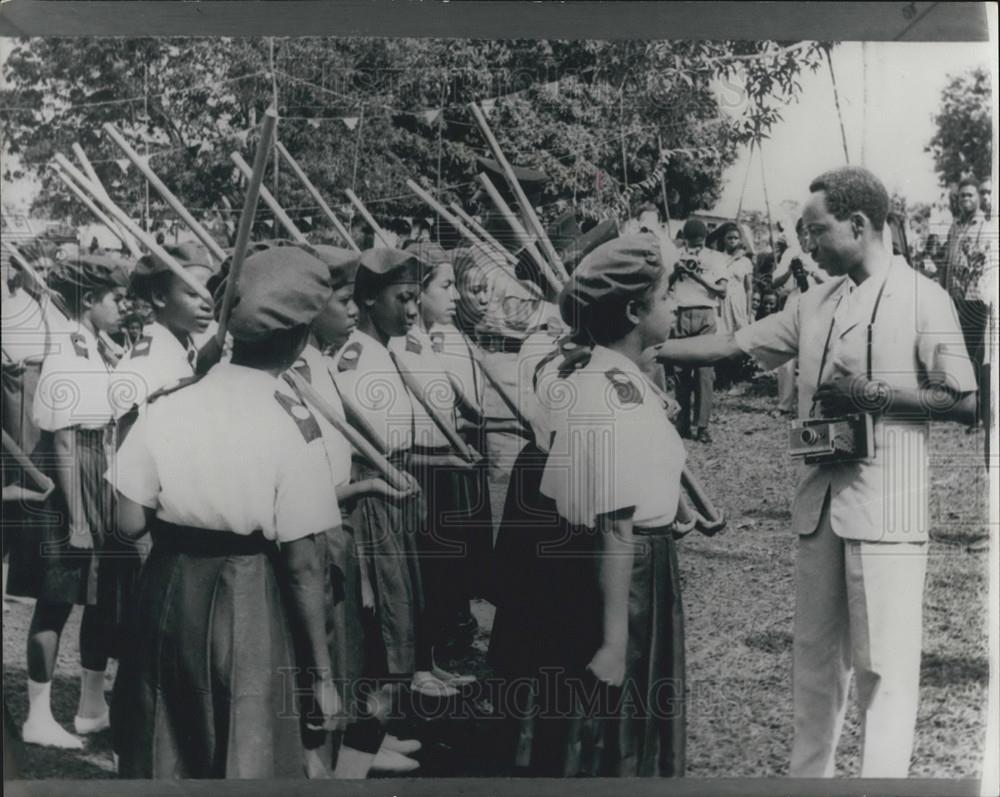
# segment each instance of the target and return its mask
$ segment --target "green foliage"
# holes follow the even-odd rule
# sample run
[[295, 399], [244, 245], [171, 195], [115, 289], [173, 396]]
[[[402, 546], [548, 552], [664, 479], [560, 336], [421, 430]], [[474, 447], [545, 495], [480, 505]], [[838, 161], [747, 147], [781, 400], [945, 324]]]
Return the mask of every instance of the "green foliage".
[[[660, 148], [715, 147], [712, 156], [672, 155], [666, 173], [672, 217], [682, 217], [718, 201], [724, 169], [734, 161], [738, 146], [766, 133], [781, 117], [781, 107], [798, 96], [800, 70], [819, 68], [825, 44], [811, 43], [789, 53], [786, 42], [631, 42], [316, 38], [274, 40], [274, 79], [279, 94], [279, 137], [334, 208], [346, 206], [342, 190], [353, 187], [379, 219], [429, 212], [405, 187], [407, 177], [442, 190], [444, 200], [468, 201], [476, 172], [475, 155], [490, 153], [467, 107], [471, 101], [499, 97], [489, 122], [510, 161], [540, 169], [552, 178], [540, 202], [546, 208], [565, 201], [594, 216], [607, 215], [621, 189], [646, 179], [656, 167]], [[234, 175], [228, 154], [242, 145], [237, 133], [252, 127], [272, 98], [269, 40], [161, 39], [20, 39], [6, 63], [5, 144], [27, 174], [42, 175], [42, 190], [33, 210], [82, 222], [88, 216], [46, 168], [56, 151], [68, 154], [74, 140], [83, 146], [110, 193], [133, 217], [143, 215], [145, 180], [134, 166], [123, 172], [115, 162], [124, 156], [101, 131], [101, 123], [112, 120], [141, 153], [148, 146], [154, 170], [197, 216], [224, 232], [225, 207], [241, 208], [243, 185]], [[329, 232], [312, 200], [284, 164], [265, 181], [294, 219], [314, 218], [318, 238]], [[173, 216], [153, 191], [150, 210], [153, 223]], [[429, 122], [421, 113], [443, 107], [444, 114]], [[338, 118], [359, 117], [361, 122], [351, 131]], [[253, 135], [243, 156], [252, 161]], [[271, 218], [262, 204], [258, 219]]]
[[935, 119], [937, 130], [925, 150], [932, 153], [941, 186], [952, 186], [970, 174], [981, 181], [989, 176], [992, 162], [993, 135], [990, 106], [991, 94], [990, 76], [986, 70], [978, 68], [965, 74], [951, 77], [941, 96], [940, 110]]

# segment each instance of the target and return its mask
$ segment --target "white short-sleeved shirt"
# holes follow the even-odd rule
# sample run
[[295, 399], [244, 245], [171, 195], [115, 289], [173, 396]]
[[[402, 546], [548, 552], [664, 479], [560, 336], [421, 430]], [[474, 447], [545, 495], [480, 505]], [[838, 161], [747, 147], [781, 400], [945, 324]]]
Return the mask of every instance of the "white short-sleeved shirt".
[[114, 369], [111, 379], [111, 397], [117, 419], [137, 405], [141, 407], [154, 392], [195, 375], [194, 364], [197, 357], [197, 350], [190, 339], [184, 344], [168, 329], [160, 323], [155, 322], [144, 329], [143, 335]]
[[[874, 327], [872, 349], [872, 376], [894, 388], [915, 390], [941, 380], [957, 392], [975, 391], [976, 383], [953, 304], [941, 286], [888, 255], [858, 287], [845, 276], [812, 288], [782, 310], [734, 333], [737, 345], [768, 368], [775, 368], [794, 357], [799, 359], [798, 400], [799, 417], [809, 417], [817, 385], [845, 376], [866, 374], [867, 329], [879, 289], [885, 283]], [[827, 490], [831, 495], [830, 514], [833, 531], [843, 538], [890, 542], [922, 542], [928, 538], [928, 422], [875, 416], [875, 461], [805, 466], [793, 506], [792, 523], [798, 534], [811, 534], [817, 527]], [[828, 333], [831, 342], [821, 376], [819, 372]]]
[[472, 354], [469, 343], [459, 329], [451, 324], [434, 324], [429, 333], [432, 349], [438, 355], [443, 366], [450, 375], [462, 398], [466, 403], [481, 413], [483, 404], [485, 378]]
[[[341, 419], [345, 418], [344, 408], [332, 376], [333, 359], [323, 354], [317, 347], [308, 344], [292, 368], [295, 372], [311, 385]], [[317, 411], [313, 413], [320, 425], [326, 443], [329, 461], [335, 485], [339, 485], [350, 481], [352, 449], [345, 437]], [[283, 379], [279, 381], [279, 389], [292, 397], [297, 397], [292, 387]]]
[[110, 399], [110, 369], [99, 350], [97, 338], [82, 324], [71, 331], [53, 333], [51, 337], [51, 349], [43, 362], [32, 410], [33, 421], [41, 430], [53, 432], [72, 427], [100, 429], [113, 419], [113, 410]]
[[386, 346], [365, 333], [355, 329], [345, 344], [334, 356], [334, 379], [345, 401], [350, 401], [386, 443], [388, 453], [412, 449], [414, 439], [414, 407], [416, 400], [405, 387]]
[[[668, 275], [673, 278], [676, 263], [683, 259], [692, 258], [699, 260], [701, 271], [701, 277], [710, 285], [717, 286], [721, 280], [724, 284], [729, 278], [725, 255], [706, 246], [694, 251], [683, 247], [678, 250], [672, 262], [664, 263]], [[679, 273], [670, 290], [673, 300], [679, 308], [700, 307], [713, 308], [717, 306], [717, 298], [709, 294], [705, 287], [687, 274]]]
[[[452, 428], [456, 428], [456, 411], [457, 397], [441, 358], [433, 351], [433, 343], [429, 335], [422, 330], [414, 328], [405, 336], [389, 339], [389, 350], [395, 354], [402, 366], [408, 370], [422, 387], [424, 398]], [[414, 445], [439, 448], [449, 446], [448, 439], [433, 420], [418, 398], [413, 395], [414, 429]]]
[[601, 346], [594, 346], [589, 361], [564, 376], [546, 364], [538, 384], [538, 396], [550, 433], [549, 454], [541, 482], [541, 492], [555, 501], [559, 513], [572, 524], [595, 528], [597, 516], [634, 506], [633, 522], [636, 526], [657, 527], [671, 523], [675, 518], [680, 492], [680, 480], [686, 457], [681, 439], [667, 417], [664, 397], [644, 376], [635, 363], [623, 355]]
[[170, 523], [248, 535], [260, 529], [268, 539], [289, 542], [339, 526], [341, 519], [321, 428], [311, 410], [279, 389], [279, 381], [267, 372], [222, 362], [199, 381], [153, 400], [141, 414], [119, 450], [116, 465], [105, 476], [125, 498], [155, 510], [158, 518]]
[[20, 290], [15, 294], [11, 294], [7, 285], [3, 284], [0, 288], [2, 292], [2, 305], [0, 305], [0, 329], [2, 329], [2, 340], [3, 350], [14, 362], [43, 357], [46, 351], [48, 338], [48, 323], [41, 306], [25, 290]]
[[539, 400], [536, 390], [537, 384], [546, 384], [543, 377], [555, 372], [562, 360], [559, 342], [570, 333], [570, 329], [559, 321], [553, 322], [534, 332], [526, 338], [518, 354], [516, 366], [516, 399], [522, 413], [531, 425], [537, 447], [544, 451], [548, 451], [550, 432], [548, 416]]

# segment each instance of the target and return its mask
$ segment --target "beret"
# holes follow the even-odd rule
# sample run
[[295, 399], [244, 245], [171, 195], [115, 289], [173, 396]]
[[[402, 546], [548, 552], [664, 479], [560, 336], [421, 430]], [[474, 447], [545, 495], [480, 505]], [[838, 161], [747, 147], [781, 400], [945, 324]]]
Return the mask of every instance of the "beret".
[[[273, 333], [310, 324], [329, 301], [333, 290], [329, 266], [315, 254], [312, 247], [273, 242], [256, 244], [249, 250], [243, 263], [227, 329], [236, 340], [251, 342], [258, 341]], [[224, 294], [224, 281], [216, 291], [217, 302]]]
[[601, 306], [611, 302], [628, 301], [641, 295], [660, 279], [664, 271], [659, 238], [653, 234], [646, 233], [618, 237], [599, 246], [583, 258], [564, 287], [559, 298], [560, 313], [564, 322], [577, 329], [581, 320]]
[[405, 246], [404, 251], [411, 253], [420, 259], [428, 266], [433, 267], [452, 260], [452, 255], [437, 243], [427, 241], [417, 242], [415, 241]]
[[118, 287], [128, 287], [127, 265], [124, 261], [107, 255], [93, 254], [84, 254], [74, 259], [60, 261], [50, 271], [47, 277], [48, 286], [61, 293], [69, 291], [81, 291], [108, 290]]
[[685, 239], [699, 238], [703, 238], [707, 236], [707, 227], [701, 220], [692, 218], [687, 220], [684, 225], [682, 234]]
[[[164, 250], [184, 268], [200, 266], [215, 272], [217, 267], [213, 264], [207, 249], [199, 243], [193, 242], [185, 242], [180, 244], [163, 246]], [[166, 262], [151, 252], [140, 258], [133, 273], [133, 278], [149, 276], [171, 270]]]
[[350, 249], [322, 244], [312, 246], [313, 253], [329, 267], [333, 290], [338, 290], [347, 285], [354, 283], [360, 260], [360, 253]]
[[356, 277], [356, 293], [360, 295], [371, 296], [390, 285], [398, 283], [421, 283], [428, 266], [413, 252], [390, 248], [365, 249], [361, 254]]

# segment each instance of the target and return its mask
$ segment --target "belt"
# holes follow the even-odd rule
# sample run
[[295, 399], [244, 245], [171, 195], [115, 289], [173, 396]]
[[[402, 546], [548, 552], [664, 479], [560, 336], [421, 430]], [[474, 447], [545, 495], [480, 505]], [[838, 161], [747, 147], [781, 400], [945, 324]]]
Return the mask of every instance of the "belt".
[[186, 554], [208, 556], [229, 556], [252, 555], [276, 551], [275, 542], [265, 537], [261, 531], [256, 531], [249, 535], [237, 534], [230, 531], [214, 530], [175, 524], [156, 519], [150, 530], [155, 549]]
[[641, 536], [673, 536], [673, 531], [670, 525], [660, 525], [662, 526], [650, 527], [633, 526], [633, 534]]
[[523, 344], [523, 339], [509, 337], [497, 334], [480, 334], [477, 341], [480, 346], [486, 350], [496, 353], [519, 353]]
[[693, 306], [679, 306], [676, 311], [697, 310], [709, 310], [714, 309], [714, 305], [697, 305]]

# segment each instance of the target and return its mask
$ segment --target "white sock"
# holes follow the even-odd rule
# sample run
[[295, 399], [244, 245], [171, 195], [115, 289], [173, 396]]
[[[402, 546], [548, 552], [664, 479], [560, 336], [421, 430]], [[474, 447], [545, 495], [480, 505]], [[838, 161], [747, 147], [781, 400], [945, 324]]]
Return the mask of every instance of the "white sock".
[[50, 696], [51, 692], [51, 682], [37, 682], [29, 678], [28, 683], [29, 713], [26, 722], [31, 724], [42, 723], [55, 723], [54, 717], [51, 712]]
[[77, 713], [82, 718], [95, 719], [104, 715], [107, 710], [107, 706], [104, 695], [104, 670], [92, 670], [81, 668], [81, 690]]

